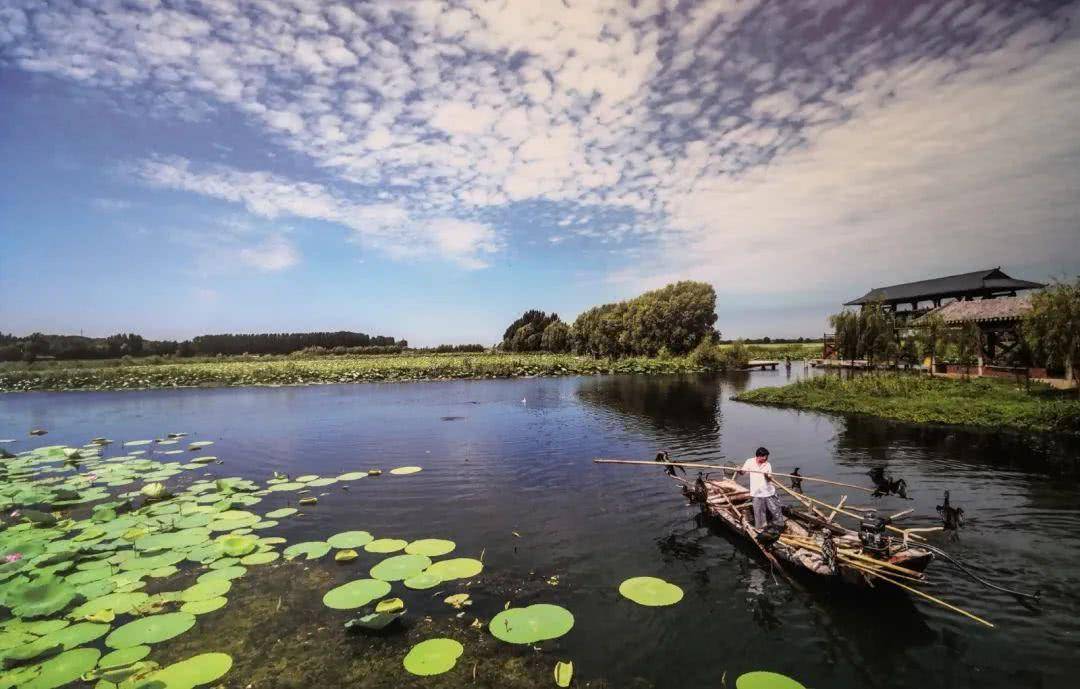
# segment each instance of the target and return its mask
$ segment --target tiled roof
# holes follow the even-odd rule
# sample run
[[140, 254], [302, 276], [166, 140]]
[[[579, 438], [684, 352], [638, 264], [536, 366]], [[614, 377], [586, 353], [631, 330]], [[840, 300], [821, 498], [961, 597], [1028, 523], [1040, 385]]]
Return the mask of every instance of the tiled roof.
[[933, 315], [939, 315], [947, 324], [952, 325], [967, 322], [985, 322], [1015, 320], [1021, 318], [1031, 309], [1030, 297], [1029, 296], [1005, 297], [967, 301], [955, 301], [933, 310], [918, 319], [916, 325]]
[[877, 301], [888, 303], [903, 303], [911, 301], [979, 294], [991, 291], [995, 292], [1034, 289], [1044, 287], [1039, 283], [1014, 279], [1004, 273], [998, 268], [967, 273], [871, 289], [868, 293], [857, 299], [848, 302], [844, 305], [860, 305]]

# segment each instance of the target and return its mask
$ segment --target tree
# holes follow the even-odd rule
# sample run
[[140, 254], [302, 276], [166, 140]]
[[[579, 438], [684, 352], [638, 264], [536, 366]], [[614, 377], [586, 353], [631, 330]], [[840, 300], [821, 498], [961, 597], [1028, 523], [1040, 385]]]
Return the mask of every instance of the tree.
[[556, 353], [561, 353], [569, 351], [571, 343], [571, 335], [569, 326], [561, 321], [556, 321], [548, 325], [542, 333], [540, 346], [541, 350]]
[[897, 352], [895, 337], [895, 322], [892, 313], [886, 310], [881, 303], [871, 303], [863, 306], [858, 316], [857, 349], [867, 358], [868, 364], [872, 366], [876, 357], [889, 361], [894, 358]]
[[549, 325], [562, 322], [557, 314], [553, 312], [549, 315], [542, 311], [532, 309], [527, 311], [520, 317], [510, 324], [505, 331], [501, 347], [505, 350], [520, 352], [540, 351], [542, 347], [541, 342], [542, 335]]
[[1031, 300], [1032, 308], [1025, 318], [1024, 335], [1034, 355], [1048, 367], [1062, 365], [1068, 378], [1076, 384], [1077, 393], [1080, 398], [1080, 277], [1073, 283], [1059, 282], [1033, 295]]
[[922, 355], [930, 358], [930, 375], [934, 376], [937, 359], [944, 356], [948, 341], [948, 329], [940, 314], [930, 313], [921, 320], [921, 325], [916, 336]]
[[854, 366], [854, 360], [858, 358], [860, 342], [860, 330], [861, 324], [859, 314], [849, 310], [844, 310], [829, 317], [829, 322], [834, 331], [834, 340], [837, 351], [841, 359], [848, 359]]
[[704, 340], [713, 341], [718, 338], [713, 326], [716, 320], [715, 307], [715, 290], [707, 283], [682, 281], [645, 293], [631, 300], [598, 306], [584, 312], [576, 319], [572, 330], [574, 347], [578, 353], [611, 357], [636, 355], [655, 356], [664, 348], [674, 355], [683, 355], [690, 352]]
[[953, 332], [954, 341], [956, 348], [959, 362], [964, 368], [965, 379], [969, 374], [971, 364], [975, 362], [981, 350], [981, 332], [977, 324], [972, 321], [966, 321], [960, 327]]

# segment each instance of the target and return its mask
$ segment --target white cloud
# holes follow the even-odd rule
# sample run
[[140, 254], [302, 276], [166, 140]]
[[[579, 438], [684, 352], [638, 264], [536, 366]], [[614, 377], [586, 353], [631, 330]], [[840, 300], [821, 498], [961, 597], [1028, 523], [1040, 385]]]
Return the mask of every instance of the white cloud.
[[286, 238], [276, 234], [255, 245], [243, 247], [238, 250], [237, 255], [241, 263], [263, 272], [276, 272], [292, 267], [300, 261], [300, 254], [294, 245]]

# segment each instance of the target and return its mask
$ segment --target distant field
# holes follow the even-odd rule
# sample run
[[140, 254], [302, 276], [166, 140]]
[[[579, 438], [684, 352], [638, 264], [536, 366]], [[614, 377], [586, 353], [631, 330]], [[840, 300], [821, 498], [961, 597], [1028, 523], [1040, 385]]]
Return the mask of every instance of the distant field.
[[[820, 358], [822, 351], [822, 343], [784, 343], [754, 344], [746, 345], [753, 359], [779, 359], [790, 358], [794, 360], [801, 360], [809, 358]], [[728, 348], [732, 345], [721, 345], [722, 348]]]

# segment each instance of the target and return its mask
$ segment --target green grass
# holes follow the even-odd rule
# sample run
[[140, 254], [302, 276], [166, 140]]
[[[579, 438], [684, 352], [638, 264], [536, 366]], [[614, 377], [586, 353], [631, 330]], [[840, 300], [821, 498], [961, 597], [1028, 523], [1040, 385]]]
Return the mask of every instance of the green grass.
[[240, 358], [146, 365], [131, 364], [117, 367], [59, 368], [20, 370], [0, 370], [0, 391], [138, 389], [204, 386], [272, 385], [519, 377], [525, 376], [585, 375], [614, 373], [637, 374], [687, 373], [701, 371], [683, 356], [664, 359], [630, 358], [615, 360], [552, 354], [478, 354], [374, 355], [303, 358]]
[[830, 375], [821, 376], [780, 387], [756, 389], [737, 395], [739, 401], [829, 412], [865, 414], [907, 422], [999, 428], [1080, 434], [1080, 404], [1075, 394], [1033, 384], [1029, 392], [1012, 381], [985, 378], [960, 380], [911, 374], [869, 374], [845, 378]]
[[[819, 358], [822, 354], [822, 343], [786, 343], [750, 344], [746, 345], [752, 359], [762, 359], [781, 360], [788, 358], [795, 360], [801, 360], [811, 358]], [[721, 345], [723, 349], [732, 345]]]

